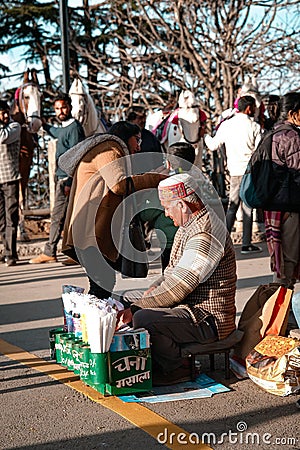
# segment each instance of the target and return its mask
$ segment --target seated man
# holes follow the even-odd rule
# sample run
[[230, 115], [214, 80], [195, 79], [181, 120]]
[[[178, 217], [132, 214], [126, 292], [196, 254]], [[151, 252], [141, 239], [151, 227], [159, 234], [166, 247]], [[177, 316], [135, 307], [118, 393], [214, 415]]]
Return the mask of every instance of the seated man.
[[181, 358], [181, 345], [193, 342], [209, 343], [226, 338], [235, 328], [235, 314], [236, 266], [233, 246], [225, 225], [209, 205], [204, 205], [201, 195], [201, 187], [188, 173], [174, 175], [160, 182], [158, 188], [160, 201], [165, 210], [165, 214], [173, 219], [175, 225], [179, 226], [172, 248], [170, 262], [162, 276], [139, 298], [135, 298], [130, 307], [119, 313], [117, 328], [132, 321], [134, 328], [145, 327], [151, 335], [153, 366], [153, 385], [168, 385], [191, 379], [190, 360]]

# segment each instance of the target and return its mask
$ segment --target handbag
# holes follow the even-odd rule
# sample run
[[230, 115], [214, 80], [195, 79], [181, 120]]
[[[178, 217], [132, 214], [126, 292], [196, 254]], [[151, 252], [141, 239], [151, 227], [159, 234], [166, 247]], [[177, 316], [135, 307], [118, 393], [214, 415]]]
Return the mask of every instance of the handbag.
[[287, 326], [289, 312], [292, 293], [292, 290], [279, 285], [278, 283], [269, 283], [271, 284], [259, 286], [247, 302], [242, 312], [238, 325], [238, 329], [244, 332], [243, 338], [235, 347], [234, 355], [243, 361], [251, 350], [267, 335], [277, 335], [284, 334]]
[[239, 195], [243, 203], [249, 208], [260, 208], [262, 207], [262, 203], [257, 197], [256, 192], [256, 188], [253, 181], [250, 164], [249, 163], [242, 178], [242, 180], [240, 186]]
[[[125, 210], [124, 225], [122, 235], [121, 252], [119, 258], [120, 270], [122, 278], [128, 277], [135, 278], [146, 278], [148, 274], [149, 265], [146, 251], [146, 247], [142, 224], [138, 213], [136, 213], [137, 210], [135, 200], [133, 195], [129, 205], [126, 205]], [[126, 193], [125, 198], [135, 192], [133, 181], [131, 177], [126, 178]]]

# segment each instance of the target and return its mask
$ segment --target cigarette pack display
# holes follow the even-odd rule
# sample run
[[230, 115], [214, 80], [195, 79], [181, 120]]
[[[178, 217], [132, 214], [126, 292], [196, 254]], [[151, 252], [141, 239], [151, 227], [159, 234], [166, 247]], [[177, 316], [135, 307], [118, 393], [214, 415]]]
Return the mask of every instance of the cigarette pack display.
[[115, 352], [133, 350], [141, 350], [145, 349], [150, 348], [150, 336], [147, 330], [143, 329], [137, 329], [135, 330], [128, 330], [121, 332], [116, 332], [113, 337], [112, 343], [111, 343], [109, 351], [111, 352]]

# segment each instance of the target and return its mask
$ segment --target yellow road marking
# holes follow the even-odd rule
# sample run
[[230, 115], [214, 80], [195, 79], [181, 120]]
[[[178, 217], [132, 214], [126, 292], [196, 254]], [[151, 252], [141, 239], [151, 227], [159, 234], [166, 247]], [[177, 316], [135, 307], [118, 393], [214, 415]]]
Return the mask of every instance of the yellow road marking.
[[[189, 440], [190, 434], [183, 429], [170, 422], [161, 416], [138, 403], [126, 403], [115, 396], [105, 397], [92, 388], [83, 383], [78, 376], [59, 365], [51, 362], [48, 362], [4, 340], [0, 339], [0, 353], [11, 359], [36, 370], [62, 383], [83, 394], [95, 402], [100, 404], [105, 407], [118, 414], [156, 439], [158, 435], [167, 429], [168, 433], [168, 437], [174, 436], [173, 440], [165, 443], [165, 447], [175, 450], [184, 448], [187, 449], [193, 449], [198, 448], [202, 450], [212, 450], [211, 447], [201, 443], [197, 444], [193, 435]], [[177, 443], [177, 437], [181, 434], [181, 441], [186, 441], [186, 443]]]

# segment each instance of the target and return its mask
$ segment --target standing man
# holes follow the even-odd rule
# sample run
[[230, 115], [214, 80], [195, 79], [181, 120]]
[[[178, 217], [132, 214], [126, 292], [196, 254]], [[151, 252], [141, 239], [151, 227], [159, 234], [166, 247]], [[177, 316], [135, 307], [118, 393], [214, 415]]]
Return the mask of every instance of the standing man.
[[8, 105], [5, 101], [0, 101], [0, 232], [4, 246], [4, 256], [0, 258], [1, 263], [6, 262], [6, 266], [15, 266], [18, 258], [16, 245], [17, 237], [19, 198], [19, 178], [20, 180], [19, 167], [20, 141], [21, 128], [20, 124], [11, 120]]
[[[248, 163], [261, 138], [261, 128], [259, 124], [254, 121], [254, 117], [256, 105], [254, 97], [250, 96], [242, 96], [238, 101], [238, 112], [231, 118], [222, 122], [214, 137], [205, 134], [205, 142], [208, 148], [212, 151], [217, 150], [220, 145], [224, 144], [226, 149], [227, 164], [230, 174], [230, 181], [229, 204], [226, 216], [227, 230], [231, 232], [241, 200], [239, 195], [240, 185]], [[242, 203], [243, 219], [243, 223], [242, 254], [249, 254], [262, 251], [260, 247], [255, 246], [251, 243], [252, 233], [252, 224], [253, 220], [252, 216], [253, 210]]]
[[[72, 180], [57, 164], [59, 157], [72, 147], [81, 141], [85, 138], [83, 129], [81, 124], [71, 116], [72, 105], [71, 100], [68, 94], [63, 94], [55, 99], [54, 108], [57, 119], [61, 122], [61, 127], [51, 126], [45, 122], [43, 125], [44, 130], [52, 137], [57, 139], [56, 155], [55, 190], [55, 197], [53, 210], [51, 216], [51, 221], [49, 239], [44, 248], [44, 252], [37, 257], [30, 260], [29, 263], [34, 264], [57, 262], [57, 246], [60, 239], [64, 224]], [[70, 259], [66, 261], [68, 265], [77, 263]]]

